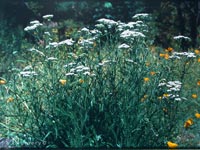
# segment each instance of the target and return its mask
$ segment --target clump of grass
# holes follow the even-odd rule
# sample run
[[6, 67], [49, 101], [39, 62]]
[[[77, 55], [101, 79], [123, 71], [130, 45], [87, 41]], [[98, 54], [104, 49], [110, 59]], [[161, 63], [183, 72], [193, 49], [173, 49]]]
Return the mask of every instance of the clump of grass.
[[[199, 54], [189, 53], [176, 53], [174, 49], [169, 48], [165, 51], [158, 53], [157, 48], [152, 48], [152, 34], [149, 34], [149, 14], [139, 14], [133, 17], [134, 21], [128, 23], [118, 22], [107, 19], [99, 19], [94, 29], [83, 28], [70, 38], [63, 41], [54, 40], [55, 34], [48, 25], [51, 21], [52, 15], [44, 17], [45, 24], [37, 21], [33, 22], [26, 30], [37, 37], [38, 43], [29, 48], [22, 54], [23, 58], [17, 61], [17, 64], [12, 67], [14, 71], [11, 77], [5, 82], [0, 82], [1, 94], [1, 109], [4, 116], [0, 123], [2, 130], [2, 136], [12, 139], [11, 146], [45, 147], [47, 148], [70, 147], [167, 147], [167, 141], [175, 141], [181, 146], [186, 146], [183, 140], [180, 136], [181, 132], [186, 131], [184, 115], [194, 118], [194, 114], [199, 111], [197, 106], [199, 98], [198, 95], [191, 97], [192, 94], [198, 94], [199, 90], [199, 86], [197, 77], [199, 70], [194, 70], [198, 64]], [[187, 129], [194, 131], [198, 128], [198, 116], [195, 121], [188, 123]], [[196, 86], [191, 81], [197, 82]], [[189, 114], [187, 110], [191, 110]]]

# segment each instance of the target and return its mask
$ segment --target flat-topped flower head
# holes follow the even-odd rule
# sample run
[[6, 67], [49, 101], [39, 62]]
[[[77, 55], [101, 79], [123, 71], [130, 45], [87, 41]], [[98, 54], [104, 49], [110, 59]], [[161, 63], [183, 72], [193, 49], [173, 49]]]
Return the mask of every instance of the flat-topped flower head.
[[149, 17], [149, 14], [145, 13], [139, 13], [141, 14], [137, 14], [132, 17], [134, 19], [141, 19]]
[[178, 146], [179, 145], [173, 142], [169, 141], [167, 143], [168, 148], [177, 148]]
[[186, 40], [191, 41], [191, 38], [181, 35], [176, 36], [174, 38], [175, 40], [179, 40], [183, 39]]
[[101, 23], [107, 25], [114, 26], [119, 24], [115, 21], [110, 19], [103, 18], [96, 21], [99, 23]]
[[121, 38], [126, 38], [124, 39], [133, 38], [139, 37], [137, 38], [141, 37], [144, 38], [145, 36], [143, 33], [129, 30], [124, 30], [126, 31], [123, 31], [120, 35]]
[[50, 14], [46, 15], [45, 16], [44, 14], [43, 19], [49, 19], [53, 18], [54, 15]]
[[120, 49], [126, 49], [130, 48], [130, 46], [124, 43], [120, 45], [117, 47]]

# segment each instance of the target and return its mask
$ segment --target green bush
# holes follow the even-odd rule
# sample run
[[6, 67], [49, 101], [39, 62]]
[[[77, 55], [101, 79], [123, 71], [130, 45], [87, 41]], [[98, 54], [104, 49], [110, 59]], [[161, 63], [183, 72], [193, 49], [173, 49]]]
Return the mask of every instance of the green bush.
[[[38, 22], [32, 22], [30, 26], [24, 29], [28, 32], [35, 35], [39, 42], [33, 45], [33, 47], [25, 50], [13, 68], [14, 72], [11, 78], [4, 83], [5, 79], [2, 78], [0, 84], [1, 109], [3, 116], [0, 123], [1, 126], [2, 136], [12, 139], [11, 145], [18, 147], [24, 146], [46, 148], [78, 147], [167, 147], [166, 142], [171, 140], [180, 144], [180, 146], [188, 146], [178, 142], [184, 141], [179, 132], [191, 130], [194, 131], [198, 130], [198, 120], [184, 126], [185, 121], [189, 118], [193, 118], [194, 113], [199, 111], [197, 105], [200, 97], [191, 94], [198, 94], [200, 85], [192, 84], [197, 82], [197, 76], [200, 70], [194, 70], [199, 64], [199, 55], [192, 53], [175, 53], [173, 49], [169, 48], [164, 52], [158, 48], [152, 46], [153, 41], [154, 31], [150, 32], [152, 27], [149, 19], [151, 15], [145, 14], [138, 14], [133, 17], [134, 21], [127, 23], [117, 22], [107, 19], [99, 19], [94, 29], [84, 28], [72, 35], [73, 39], [68, 39], [59, 42], [54, 38], [56, 33], [49, 28], [51, 15], [47, 16], [47, 20], [42, 24]], [[184, 118], [185, 114], [188, 118]]]

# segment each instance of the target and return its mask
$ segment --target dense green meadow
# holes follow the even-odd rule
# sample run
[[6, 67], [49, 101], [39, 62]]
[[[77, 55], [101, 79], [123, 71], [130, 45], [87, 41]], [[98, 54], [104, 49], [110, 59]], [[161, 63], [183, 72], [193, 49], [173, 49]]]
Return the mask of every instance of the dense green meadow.
[[[93, 27], [86, 27], [73, 29], [66, 31], [64, 36], [60, 38], [57, 26], [51, 21], [53, 16], [49, 15], [44, 16], [44, 21], [40, 22], [36, 20], [31, 22], [29, 26], [24, 29], [26, 33], [33, 37], [35, 41], [29, 42], [25, 39], [18, 39], [18, 37], [11, 36], [11, 39], [2, 38], [5, 33], [1, 32], [1, 41], [4, 45], [0, 56], [1, 70], [6, 71], [0, 74], [0, 110], [1, 114], [0, 127], [0, 134], [1, 138], [11, 139], [10, 146], [19, 147], [25, 146], [30, 147], [50, 148], [67, 147], [104, 147], [109, 148], [113, 147], [117, 148], [130, 147], [164, 148], [189, 147], [200, 147], [200, 51], [196, 48], [190, 48], [187, 52], [183, 52], [181, 48], [181, 40], [191, 41], [189, 37], [174, 35], [173, 40], [173, 44], [166, 47], [160, 47], [153, 44], [155, 35], [157, 31], [152, 16], [148, 14], [136, 14], [129, 23], [105, 19], [99, 19]], [[6, 40], [12, 40], [14, 44], [10, 45], [6, 44]], [[16, 41], [22, 40], [20, 48]]]

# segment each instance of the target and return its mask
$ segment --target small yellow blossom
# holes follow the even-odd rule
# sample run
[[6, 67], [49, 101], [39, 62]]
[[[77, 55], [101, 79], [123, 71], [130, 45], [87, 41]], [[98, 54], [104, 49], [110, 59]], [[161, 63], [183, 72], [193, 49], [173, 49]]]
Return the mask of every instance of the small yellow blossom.
[[159, 54], [160, 57], [164, 57], [166, 55], [162, 53]]
[[144, 102], [148, 96], [148, 95], [145, 94], [141, 100], [141, 102]]
[[200, 58], [198, 58], [197, 62], [199, 62], [200, 64]]
[[158, 99], [161, 100], [162, 100], [162, 96], [159, 96]]
[[167, 144], [168, 148], [177, 148], [178, 146], [179, 145], [170, 141], [168, 141]]
[[194, 51], [196, 55], [200, 54], [200, 50], [197, 49]]
[[200, 79], [198, 82], [197, 80], [197, 85], [200, 86]]
[[6, 84], [6, 81], [2, 79], [0, 79], [0, 85]]
[[163, 96], [163, 97], [168, 98], [169, 96], [169, 94], [168, 93], [164, 93]]
[[7, 103], [11, 102], [15, 99], [13, 97], [9, 97], [6, 101], [7, 101]]
[[195, 113], [195, 117], [199, 119], [200, 119], [200, 113]]
[[193, 119], [189, 118], [184, 124], [184, 127], [187, 128], [194, 124]]
[[148, 82], [150, 79], [147, 77], [145, 77], [144, 80], [144, 82]]
[[79, 79], [79, 83], [82, 83], [80, 84], [84, 83], [84, 80], [83, 79]]
[[173, 48], [171, 47], [169, 47], [164, 51], [168, 52], [172, 52], [173, 50]]
[[156, 72], [152, 71], [150, 73], [152, 76], [156, 74]]
[[52, 30], [53, 33], [57, 34], [58, 33], [58, 29], [54, 28]]
[[169, 54], [165, 54], [164, 58], [167, 59], [169, 59]]
[[147, 62], [145, 63], [147, 67], [151, 65], [149, 64], [151, 63]]
[[161, 53], [160, 52], [159, 56], [165, 58], [165, 59], [169, 59], [169, 54], [165, 53], [167, 54]]
[[197, 94], [192, 94], [192, 98], [195, 99], [198, 97]]
[[67, 82], [68, 81], [64, 79], [60, 79], [59, 81], [61, 85], [65, 85]]

